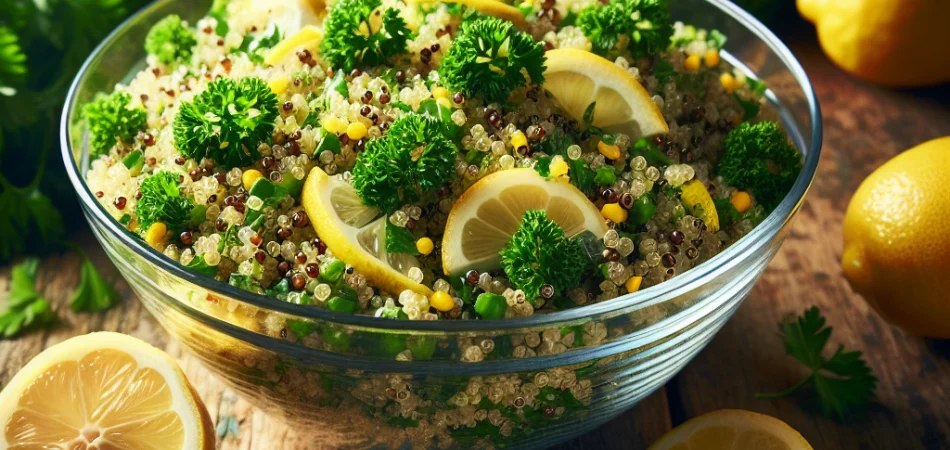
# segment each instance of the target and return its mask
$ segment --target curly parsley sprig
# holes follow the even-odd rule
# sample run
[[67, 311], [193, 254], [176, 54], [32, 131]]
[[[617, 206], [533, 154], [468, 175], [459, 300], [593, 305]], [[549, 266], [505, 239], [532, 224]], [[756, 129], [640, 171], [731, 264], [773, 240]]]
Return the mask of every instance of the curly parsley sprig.
[[590, 266], [590, 261], [580, 242], [566, 236], [564, 230], [543, 211], [537, 210], [528, 210], [524, 215], [518, 229], [500, 253], [503, 268], [509, 279], [531, 299], [537, 298], [543, 285], [548, 284], [553, 287], [556, 294], [578, 286], [582, 281]]
[[142, 195], [135, 204], [135, 215], [138, 221], [140, 230], [144, 233], [153, 224], [157, 222], [163, 222], [169, 230], [178, 231], [184, 230], [194, 208], [193, 202], [188, 198], [181, 195], [179, 184], [179, 176], [165, 170], [154, 174], [144, 179], [139, 188]]
[[351, 172], [354, 186], [364, 203], [390, 213], [405, 204], [416, 202], [425, 194], [439, 188], [453, 176], [458, 147], [443, 135], [441, 125], [437, 120], [417, 114], [409, 114], [395, 121], [385, 137], [369, 140], [364, 151], [358, 154], [354, 167]]
[[237, 81], [226, 78], [220, 78], [210, 83], [205, 91], [195, 97], [193, 102], [182, 104], [173, 124], [175, 141], [181, 153], [196, 160], [208, 157], [229, 168], [249, 165], [260, 157], [258, 147], [261, 142], [270, 142], [271, 136], [278, 113], [278, 98], [263, 79], [256, 77], [249, 77]]
[[539, 84], [544, 81], [545, 57], [543, 44], [535, 41], [531, 36], [517, 29], [512, 23], [496, 18], [488, 17], [470, 22], [465, 22], [451, 48], [439, 66], [439, 73], [447, 87], [453, 90], [462, 92], [467, 96], [478, 96], [490, 102], [505, 101], [514, 90], [530, 83]]
[[667, 0], [614, 0], [607, 5], [595, 4], [583, 10], [578, 17], [577, 25], [591, 41], [595, 53], [605, 56], [608, 52], [625, 47], [635, 56], [652, 56], [668, 48], [674, 31]]
[[143, 108], [131, 106], [132, 98], [128, 92], [116, 91], [109, 95], [101, 95], [93, 101], [85, 105], [83, 111], [84, 116], [87, 121], [90, 134], [90, 152], [93, 157], [108, 154], [111, 148], [120, 142], [128, 144], [132, 142], [137, 133], [147, 127], [147, 113]]
[[396, 8], [383, 8], [380, 0], [340, 0], [334, 4], [325, 21], [325, 33], [319, 48], [320, 54], [334, 67], [348, 71], [358, 66], [373, 66], [382, 64], [394, 56], [406, 53], [406, 45], [412, 34]]
[[830, 358], [825, 358], [822, 354], [830, 338], [832, 328], [827, 326], [817, 307], [812, 307], [804, 312], [802, 316], [784, 319], [779, 325], [785, 340], [786, 352], [805, 365], [812, 371], [809, 375], [784, 391], [775, 393], [757, 393], [756, 398], [778, 398], [790, 395], [805, 385], [811, 385], [818, 395], [818, 404], [822, 413], [826, 416], [835, 416], [841, 419], [850, 411], [867, 404], [873, 396], [878, 381], [858, 351], [845, 352], [841, 345]]
[[155, 56], [161, 63], [169, 65], [186, 62], [190, 59], [197, 42], [197, 33], [177, 15], [172, 14], [157, 22], [150, 30], [145, 41], [145, 48], [148, 53]]

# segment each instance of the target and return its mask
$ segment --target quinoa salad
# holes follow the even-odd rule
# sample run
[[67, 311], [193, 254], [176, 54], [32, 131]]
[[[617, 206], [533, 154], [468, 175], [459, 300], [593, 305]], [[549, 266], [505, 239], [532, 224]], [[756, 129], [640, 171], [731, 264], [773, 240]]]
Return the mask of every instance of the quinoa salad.
[[727, 36], [671, 21], [666, 0], [621, 1], [549, 0], [509, 4], [491, 0], [450, 2], [358, 0], [273, 2], [234, 0], [216, 2], [207, 16], [191, 24], [174, 15], [156, 23], [146, 38], [147, 68], [84, 106], [91, 163], [85, 180], [103, 207], [132, 233], [188, 269], [254, 293], [312, 307], [400, 320], [500, 319], [530, 316], [611, 299], [670, 280], [721, 252], [761, 222], [788, 193], [802, 162], [763, 96], [765, 86], [727, 65], [719, 56]]

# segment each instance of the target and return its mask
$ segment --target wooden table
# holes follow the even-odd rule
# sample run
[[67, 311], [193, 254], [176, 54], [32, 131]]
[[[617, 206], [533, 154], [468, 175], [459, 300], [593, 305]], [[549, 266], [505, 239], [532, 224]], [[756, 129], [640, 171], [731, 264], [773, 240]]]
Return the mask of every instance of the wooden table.
[[[841, 222], [850, 196], [864, 177], [894, 155], [918, 143], [950, 133], [950, 87], [915, 91], [888, 91], [860, 83], [848, 77], [824, 59], [809, 29], [798, 27], [782, 34], [800, 59], [814, 83], [824, 112], [825, 142], [817, 179], [785, 244], [738, 313], [698, 357], [662, 389], [631, 410], [597, 430], [557, 448], [562, 449], [635, 449], [644, 448], [673, 426], [699, 414], [723, 408], [749, 409], [778, 417], [797, 429], [818, 449], [950, 449], [950, 341], [929, 341], [914, 337], [884, 323], [845, 283], [838, 262], [841, 255]], [[79, 258], [69, 255], [50, 258], [43, 266], [40, 281], [64, 321], [58, 328], [0, 342], [0, 386], [6, 383], [30, 358], [44, 348], [72, 336], [98, 330], [116, 330], [147, 340], [177, 358], [207, 405], [213, 419], [231, 415], [239, 421], [239, 434], [219, 442], [220, 449], [320, 449], [320, 444], [251, 408], [178, 347], [146, 312], [123, 281], [117, 286], [126, 301], [108, 313], [75, 315], [65, 306], [78, 275]], [[805, 396], [771, 400], [754, 399], [753, 392], [782, 390], [806, 375], [801, 365], [785, 355], [776, 324], [784, 313], [799, 313], [811, 305], [819, 305], [834, 328], [832, 341], [863, 352], [880, 381], [875, 402], [866, 411], [844, 424], [819, 417]], [[87, 231], [76, 237], [100, 265], [115, 273]], [[7, 268], [0, 272], [0, 292], [5, 292]]]

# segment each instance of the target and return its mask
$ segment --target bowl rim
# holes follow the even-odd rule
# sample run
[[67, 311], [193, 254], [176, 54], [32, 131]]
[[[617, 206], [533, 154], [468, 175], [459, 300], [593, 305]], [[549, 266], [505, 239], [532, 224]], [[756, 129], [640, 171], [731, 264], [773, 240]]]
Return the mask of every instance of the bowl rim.
[[[589, 319], [611, 314], [631, 307], [651, 305], [657, 299], [669, 299], [697, 289], [720, 275], [769, 244], [800, 207], [817, 171], [823, 135], [820, 105], [808, 76], [798, 61], [779, 38], [750, 14], [728, 0], [703, 0], [743, 25], [773, 51], [791, 73], [801, 89], [808, 106], [813, 133], [803, 143], [807, 148], [802, 169], [789, 193], [762, 223], [721, 253], [676, 277], [677, 283], [666, 282], [603, 302], [580, 306], [565, 310], [519, 318], [484, 320], [405, 321], [380, 318], [374, 316], [338, 312], [288, 303], [266, 295], [247, 292], [225, 282], [190, 271], [133, 235], [111, 216], [95, 198], [85, 182], [71, 144], [71, 120], [77, 107], [79, 87], [88, 75], [90, 67], [102, 56], [108, 44], [127, 27], [152, 10], [163, 6], [167, 2], [157, 1], [143, 8], [128, 18], [107, 36], [88, 57], [71, 83], [62, 112], [60, 131], [61, 151], [69, 178], [88, 218], [97, 222], [124, 245], [151, 264], [172, 276], [205, 289], [210, 293], [223, 295], [271, 312], [277, 312], [310, 320], [403, 333], [415, 331], [456, 333], [461, 332], [492, 332], [539, 327]], [[209, 318], [226, 324], [222, 319]]]

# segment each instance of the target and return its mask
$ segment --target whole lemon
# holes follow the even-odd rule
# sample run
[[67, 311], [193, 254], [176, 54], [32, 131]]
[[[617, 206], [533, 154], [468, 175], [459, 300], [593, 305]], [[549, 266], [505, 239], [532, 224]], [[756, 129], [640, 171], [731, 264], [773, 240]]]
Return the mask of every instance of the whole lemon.
[[902, 153], [875, 170], [858, 188], [847, 209], [843, 226], [844, 244], [842, 263], [844, 273], [854, 290], [859, 293], [887, 320], [915, 334], [938, 338], [950, 338], [950, 179], [950, 135], [924, 143]]
[[864, 80], [879, 84], [902, 87], [932, 85], [950, 81], [950, 58], [946, 57], [950, 50], [950, 0], [797, 0], [798, 10], [804, 18], [815, 24], [821, 45], [828, 57], [842, 69]]

